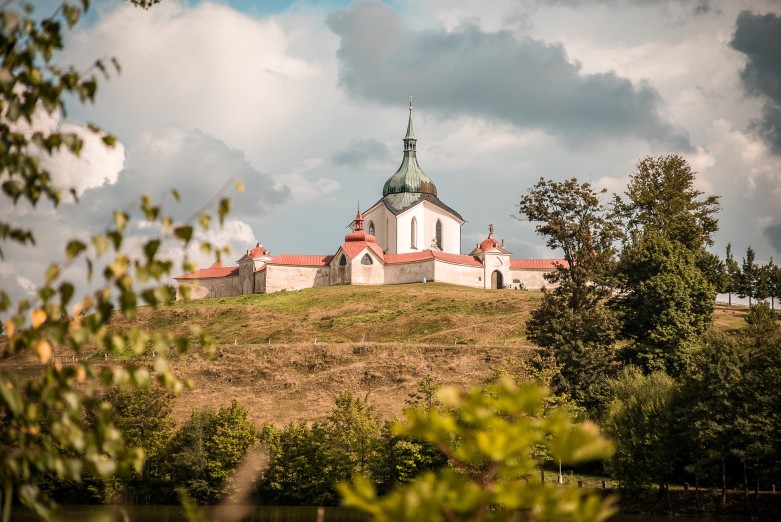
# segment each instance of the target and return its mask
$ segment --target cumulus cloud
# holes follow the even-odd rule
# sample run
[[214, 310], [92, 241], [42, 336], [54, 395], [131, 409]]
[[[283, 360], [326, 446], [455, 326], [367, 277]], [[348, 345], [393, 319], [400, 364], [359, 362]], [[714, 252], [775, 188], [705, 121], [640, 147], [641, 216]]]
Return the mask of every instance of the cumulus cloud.
[[781, 16], [774, 14], [761, 15], [750, 11], [742, 11], [737, 18], [734, 35], [730, 44], [732, 48], [746, 55], [747, 61], [739, 76], [748, 95], [761, 98], [764, 103], [761, 117], [753, 121], [751, 128], [770, 146], [774, 153], [781, 154]]
[[399, 104], [400, 93], [412, 93], [424, 102], [428, 110], [435, 110], [444, 116], [461, 115], [482, 116], [512, 123], [518, 127], [540, 129], [574, 144], [629, 135], [667, 144], [677, 149], [689, 147], [687, 134], [674, 127], [659, 114], [664, 103], [657, 91], [647, 83], [634, 83], [613, 73], [582, 74], [579, 64], [570, 62], [563, 46], [525, 37], [518, 37], [508, 31], [487, 32], [470, 23], [450, 31], [439, 29], [419, 31], [405, 27], [401, 15], [380, 2], [356, 3], [329, 16], [329, 27], [342, 38], [338, 54], [340, 62], [340, 85], [351, 94], [385, 104]]
[[[45, 202], [32, 211], [24, 202], [13, 208], [9, 215], [11, 222], [35, 230], [36, 244], [35, 248], [14, 243], [6, 244], [9, 264], [0, 267], [0, 285], [18, 299], [30, 292], [31, 281], [39, 281], [49, 263], [62, 261], [65, 244], [71, 238], [85, 238], [108, 227], [112, 222], [112, 212], [117, 209], [130, 211], [134, 218], [127, 232], [126, 245], [131, 249], [159, 230], [149, 226], [135, 210], [142, 193], [150, 194], [154, 200], [163, 200], [163, 211], [179, 220], [192, 216], [201, 208], [214, 212], [216, 208], [205, 208], [219, 193], [219, 189], [228, 187], [224, 194], [232, 198], [233, 206], [229, 219], [220, 230], [216, 226], [203, 237], [240, 253], [255, 243], [253, 226], [290, 197], [290, 188], [276, 184], [271, 177], [254, 169], [241, 152], [230, 148], [222, 141], [201, 131], [172, 126], [142, 135], [135, 146], [129, 149], [125, 169], [118, 173], [114, 182], [107, 182], [85, 190], [78, 203], [66, 202], [55, 209]], [[88, 288], [84, 273], [74, 270], [68, 275], [83, 289]], [[232, 189], [234, 180], [242, 180], [246, 188], [243, 194], [235, 197]], [[180, 192], [182, 201], [178, 203], [166, 196], [174, 187]], [[165, 252], [177, 261], [183, 257], [183, 252], [170, 248]], [[191, 257], [201, 264], [209, 261], [191, 251]]]

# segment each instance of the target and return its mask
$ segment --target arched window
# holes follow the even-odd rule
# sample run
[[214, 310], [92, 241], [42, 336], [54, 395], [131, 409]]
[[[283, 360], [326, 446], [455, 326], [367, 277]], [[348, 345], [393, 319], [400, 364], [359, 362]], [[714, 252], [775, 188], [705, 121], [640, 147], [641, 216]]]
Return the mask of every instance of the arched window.
[[435, 232], [437, 247], [441, 250], [443, 250], [442, 231], [442, 224], [440, 220], [437, 220], [436, 226], [435, 228]]
[[411, 223], [411, 248], [416, 249], [417, 249], [417, 221], [415, 217], [413, 217]]
[[347, 262], [346, 256], [343, 254], [340, 259], [339, 262], [339, 266], [346, 266]]
[[370, 221], [369, 224], [368, 230], [370, 235], [375, 235], [375, 227], [373, 221]]
[[373, 261], [371, 257], [367, 254], [366, 254], [362, 257], [361, 262], [361, 264], [364, 265], [372, 265], [373, 263]]

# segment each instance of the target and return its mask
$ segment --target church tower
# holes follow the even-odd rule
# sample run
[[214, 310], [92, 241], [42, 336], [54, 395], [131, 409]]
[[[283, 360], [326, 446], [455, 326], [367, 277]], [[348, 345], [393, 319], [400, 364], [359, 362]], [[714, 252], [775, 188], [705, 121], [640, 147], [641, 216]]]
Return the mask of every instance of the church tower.
[[456, 211], [446, 205], [438, 198], [437, 189], [432, 180], [423, 172], [418, 163], [416, 147], [417, 141], [414, 133], [412, 117], [412, 97], [410, 97], [408, 126], [404, 140], [403, 157], [400, 167], [385, 183], [383, 187], [382, 198], [363, 214], [370, 235], [375, 236], [380, 247], [387, 253], [396, 254], [422, 251], [432, 249], [460, 255], [461, 230], [464, 220]]

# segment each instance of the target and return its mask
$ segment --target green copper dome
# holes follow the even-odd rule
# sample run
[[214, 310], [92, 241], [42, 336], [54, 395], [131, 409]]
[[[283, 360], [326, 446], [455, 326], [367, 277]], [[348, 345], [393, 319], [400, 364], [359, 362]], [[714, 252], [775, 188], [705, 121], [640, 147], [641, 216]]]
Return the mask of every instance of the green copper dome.
[[418, 164], [416, 156], [416, 139], [414, 135], [412, 120], [412, 106], [410, 101], [410, 112], [407, 133], [404, 139], [404, 154], [402, 162], [398, 170], [385, 183], [383, 189], [383, 197], [393, 194], [402, 194], [409, 193], [437, 195], [437, 191], [436, 187], [429, 177], [422, 170]]

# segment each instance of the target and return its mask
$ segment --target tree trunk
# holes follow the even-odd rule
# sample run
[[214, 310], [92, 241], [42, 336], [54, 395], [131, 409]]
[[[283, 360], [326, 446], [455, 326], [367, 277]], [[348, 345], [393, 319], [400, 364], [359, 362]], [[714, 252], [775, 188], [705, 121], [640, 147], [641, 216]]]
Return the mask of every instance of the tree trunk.
[[728, 293], [728, 303], [731, 307], [731, 293]]
[[545, 481], [545, 477], [544, 464], [540, 464], [540, 470], [541, 482], [543, 485]]
[[748, 491], [747, 466], [745, 458], [742, 463], [743, 465], [743, 479], [744, 499], [747, 512], [751, 512]]
[[726, 485], [726, 466], [725, 459], [722, 459], [721, 481], [722, 497], [721, 502], [722, 508], [726, 508], [726, 498], [727, 494]]

